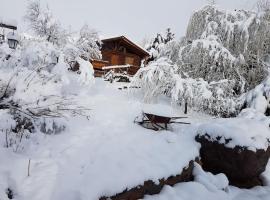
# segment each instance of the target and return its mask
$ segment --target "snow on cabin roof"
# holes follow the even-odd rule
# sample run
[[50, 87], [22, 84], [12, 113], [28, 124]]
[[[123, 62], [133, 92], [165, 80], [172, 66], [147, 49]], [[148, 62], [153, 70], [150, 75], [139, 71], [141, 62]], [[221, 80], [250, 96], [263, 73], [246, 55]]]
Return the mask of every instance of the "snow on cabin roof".
[[10, 29], [17, 30], [17, 21], [12, 19], [2, 19], [0, 16], [0, 27], [8, 28]]
[[108, 69], [114, 69], [127, 68], [131, 67], [131, 65], [116, 65], [114, 66], [110, 66], [102, 67], [103, 70]]
[[150, 56], [150, 54], [143, 48], [137, 44], [136, 44], [124, 36], [119, 36], [117, 37], [113, 37], [105, 39], [102, 39], [103, 44], [104, 43], [112, 41], [122, 40], [123, 41], [127, 44], [138, 50], [139, 52], [145, 56]]

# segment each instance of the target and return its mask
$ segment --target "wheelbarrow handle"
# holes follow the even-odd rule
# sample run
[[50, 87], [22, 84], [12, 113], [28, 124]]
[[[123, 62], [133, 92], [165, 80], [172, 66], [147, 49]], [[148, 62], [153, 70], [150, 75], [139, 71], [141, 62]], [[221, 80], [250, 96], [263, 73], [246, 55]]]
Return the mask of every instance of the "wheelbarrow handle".
[[174, 121], [168, 123], [171, 124], [176, 123], [181, 124], [192, 124], [188, 122], [172, 122]]
[[185, 119], [189, 117], [187, 117], [171, 117], [171, 119]]

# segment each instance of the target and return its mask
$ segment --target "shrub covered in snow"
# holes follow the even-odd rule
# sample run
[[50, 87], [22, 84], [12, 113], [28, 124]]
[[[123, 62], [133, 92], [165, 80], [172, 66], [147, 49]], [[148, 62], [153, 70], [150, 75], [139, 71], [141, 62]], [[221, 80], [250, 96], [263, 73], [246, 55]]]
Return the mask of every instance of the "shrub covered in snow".
[[149, 102], [153, 101], [157, 97], [160, 95], [169, 93], [173, 83], [172, 84], [174, 74], [173, 70], [173, 66], [170, 60], [166, 58], [162, 57], [164, 58], [160, 58], [156, 61], [151, 62], [145, 67], [140, 69], [135, 75], [131, 84], [134, 86], [139, 87], [142, 89], [143, 93], [143, 97], [144, 101]]
[[89, 86], [93, 83], [93, 68], [89, 61], [86, 61], [79, 57], [74, 58], [79, 66], [78, 72], [69, 71], [70, 65], [66, 60], [69, 55], [64, 53], [63, 49], [47, 41], [32, 39], [25, 39], [15, 51], [11, 51], [5, 44], [0, 45], [0, 107], [2, 123], [0, 125], [0, 131], [6, 135], [5, 146], [15, 146], [15, 150], [19, 150], [20, 142], [34, 132], [39, 131], [49, 134], [59, 133], [65, 129], [67, 125], [66, 120], [76, 115], [79, 115], [88, 117], [89, 113], [87, 108], [83, 107], [80, 102], [80, 94], [88, 90]]
[[175, 73], [176, 66], [167, 58], [161, 58], [156, 61], [149, 63], [149, 65], [144, 68], [141, 68], [135, 76], [131, 84], [135, 86], [140, 87], [143, 94], [143, 98], [145, 102], [155, 101], [158, 96], [162, 95], [166, 95], [171, 97], [172, 102], [182, 105], [188, 104], [188, 106], [195, 110], [202, 111], [210, 114], [229, 117], [237, 114], [240, 103], [234, 96], [234, 92], [231, 85], [235, 82], [230, 82], [227, 80], [214, 81], [210, 83], [201, 79], [185, 78]]
[[209, 83], [202, 79], [182, 78], [178, 75], [174, 75], [175, 83], [172, 88], [171, 95], [173, 101], [179, 103], [183, 106], [186, 102], [193, 110], [201, 111], [213, 115], [226, 117], [235, 116], [238, 112], [238, 108], [240, 105], [238, 100], [234, 97], [234, 93], [231, 86], [232, 83], [227, 80], [222, 80], [215, 82], [214, 81]]
[[243, 106], [243, 108], [250, 108], [254, 109], [260, 113], [266, 114], [268, 117], [270, 114], [270, 103], [269, 105], [270, 99], [270, 77], [266, 77], [268, 78], [262, 82], [262, 83], [258, 85], [252, 90], [248, 92], [242, 96]]

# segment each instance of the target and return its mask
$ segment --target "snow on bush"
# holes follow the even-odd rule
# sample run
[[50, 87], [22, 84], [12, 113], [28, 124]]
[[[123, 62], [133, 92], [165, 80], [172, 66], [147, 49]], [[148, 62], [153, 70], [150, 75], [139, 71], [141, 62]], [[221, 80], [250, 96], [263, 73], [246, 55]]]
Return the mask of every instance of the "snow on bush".
[[242, 96], [243, 106], [245, 108], [252, 108], [259, 112], [267, 115], [268, 117], [270, 114], [270, 103], [269, 105], [270, 99], [270, 77], [267, 77], [262, 83], [258, 85], [253, 89]]
[[154, 101], [161, 95], [166, 95], [171, 97], [172, 102], [175, 102], [180, 105], [184, 105], [187, 103], [189, 107], [195, 110], [204, 112], [215, 115], [224, 116], [228, 117], [237, 114], [237, 109], [240, 105], [238, 101], [234, 96], [234, 92], [231, 85], [234, 83], [227, 80], [222, 80], [215, 82], [214, 81], [209, 83], [201, 79], [183, 78], [179, 75], [174, 72], [175, 67], [169, 59], [164, 57], [159, 59], [156, 61], [150, 62], [145, 68], [141, 68], [135, 76], [131, 84], [134, 86], [140, 87], [143, 94], [143, 98], [145, 102], [149, 102]]
[[174, 75], [175, 83], [172, 88], [171, 95], [173, 101], [178, 103], [181, 105], [188, 104], [188, 106], [194, 110], [201, 111], [213, 115], [227, 117], [236, 115], [238, 111], [236, 110], [239, 106], [239, 101], [232, 95], [234, 94], [231, 88], [232, 83], [227, 80], [221, 80], [217, 82], [212, 82], [208, 83], [202, 79], [182, 78], [178, 75]]
[[[0, 107], [2, 118], [6, 123], [1, 123], [0, 128], [1, 132], [7, 136], [3, 144], [8, 147], [15, 147], [14, 150], [17, 151], [24, 148], [19, 146], [23, 139], [28, 138], [33, 133], [39, 131], [49, 134], [54, 134], [63, 131], [67, 126], [67, 120], [74, 116], [78, 115], [88, 117], [89, 113], [89, 109], [81, 106], [80, 94], [87, 91], [94, 80], [93, 73], [93, 68], [89, 61], [86, 61], [77, 56], [74, 60], [78, 63], [79, 69], [75, 72], [69, 70], [71, 64], [65, 61], [70, 56], [63, 53], [63, 48], [58, 47], [47, 41], [40, 39], [25, 39], [15, 51], [10, 51], [5, 44], [0, 46]], [[5, 120], [9, 117], [9, 120]]]
[[131, 84], [132, 85], [137, 87], [141, 87], [141, 88], [143, 92], [143, 98], [145, 102], [150, 102], [156, 99], [159, 95], [168, 93], [172, 85], [173, 75], [174, 75], [173, 71], [173, 67], [169, 59], [165, 58], [160, 58], [156, 61], [150, 62], [148, 66], [140, 69], [135, 75]]
[[0, 129], [2, 133], [6, 133], [6, 139], [2, 143], [6, 146], [16, 146], [15, 151], [21, 149], [20, 144], [24, 138], [28, 138], [32, 133], [40, 131], [49, 134], [54, 134], [64, 131], [68, 125], [67, 120], [77, 115], [89, 117], [89, 109], [83, 106], [87, 103], [82, 101], [82, 95], [86, 95], [94, 81], [94, 75], [93, 67], [88, 60], [100, 57], [100, 42], [98, 34], [86, 25], [82, 28], [77, 36], [74, 34], [67, 34], [67, 31], [62, 28], [60, 23], [54, 18], [49, 8], [43, 9], [39, 1], [33, 1], [29, 1], [27, 11], [26, 17], [32, 30], [36, 36], [31, 36], [27, 34], [21, 35], [19, 44], [16, 50], [9, 49], [6, 43], [0, 44], [0, 111], [3, 116], [3, 120], [10, 117], [7, 123], [0, 124]]

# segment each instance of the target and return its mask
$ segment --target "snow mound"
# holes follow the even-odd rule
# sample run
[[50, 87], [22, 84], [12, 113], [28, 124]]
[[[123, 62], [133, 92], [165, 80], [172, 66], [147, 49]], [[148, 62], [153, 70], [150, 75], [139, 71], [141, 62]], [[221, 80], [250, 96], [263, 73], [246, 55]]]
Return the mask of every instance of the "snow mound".
[[263, 184], [266, 186], [270, 186], [270, 161], [269, 159], [267, 166], [266, 165], [266, 169], [261, 175], [261, 179], [263, 180]]
[[254, 120], [260, 121], [261, 122], [266, 124], [264, 125], [268, 126], [270, 123], [270, 118], [266, 116], [262, 113], [252, 108], [247, 108], [243, 110], [242, 110], [240, 114], [239, 113], [238, 117]]
[[194, 163], [195, 166], [193, 170], [194, 180], [204, 185], [205, 185], [208, 190], [213, 192], [217, 190], [224, 190], [228, 187], [229, 183], [229, 182], [225, 174], [219, 173], [221, 174], [213, 175], [213, 174], [208, 172], [204, 172], [200, 165], [198, 163]]
[[266, 77], [268, 78], [262, 82], [262, 83], [258, 85], [252, 90], [245, 94], [243, 98], [244, 98], [244, 104], [246, 104], [245, 106], [249, 108], [252, 108], [261, 113], [266, 114], [266, 112], [269, 112], [270, 106], [269, 102], [270, 100], [270, 77]]
[[266, 150], [269, 146], [270, 136], [270, 131], [269, 126], [262, 122], [250, 119], [240, 118], [230, 118], [226, 119], [218, 119], [212, 120], [207, 123], [203, 124], [198, 127], [198, 133], [200, 136], [205, 135], [209, 141], [217, 141], [222, 144], [229, 148], [233, 148], [237, 146], [246, 147], [250, 150], [255, 151], [258, 149], [262, 149]]

